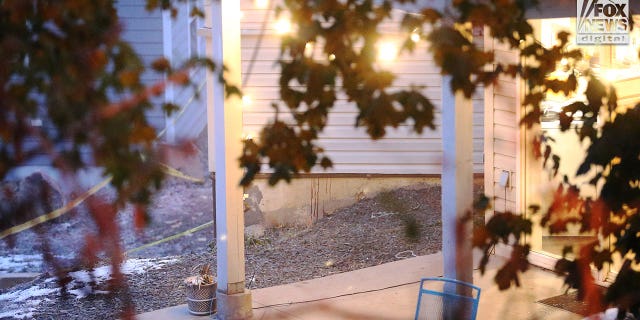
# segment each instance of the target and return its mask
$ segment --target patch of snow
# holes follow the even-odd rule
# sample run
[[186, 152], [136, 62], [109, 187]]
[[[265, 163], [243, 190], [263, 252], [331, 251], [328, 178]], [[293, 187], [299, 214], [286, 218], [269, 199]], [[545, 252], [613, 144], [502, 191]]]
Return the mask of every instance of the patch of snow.
[[40, 288], [37, 286], [33, 286], [22, 290], [10, 291], [0, 295], [0, 301], [7, 301], [20, 302], [35, 297], [40, 297], [48, 295], [56, 291], [58, 289], [44, 288]]
[[90, 294], [107, 294], [111, 293], [109, 291], [99, 290], [92, 290], [91, 286], [87, 285], [83, 287], [78, 289], [68, 290], [69, 293], [75, 296], [76, 299], [81, 299], [86, 297]]
[[26, 319], [30, 319], [34, 318], [34, 313], [35, 309], [31, 308], [26, 308], [28, 309], [23, 309], [11, 310], [0, 313], [0, 318], [7, 318]]
[[6, 255], [0, 256], [0, 273], [32, 272], [36, 271], [40, 271], [43, 261], [41, 255], [27, 254], [18, 254], [14, 255]]
[[[43, 268], [44, 262], [41, 254], [10, 254], [6, 255], [0, 256], [0, 273], [9, 273], [32, 272], [41, 272]], [[56, 255], [55, 259], [68, 260], [71, 259], [68, 256], [60, 255]]]
[[[144, 273], [148, 270], [156, 270], [167, 264], [173, 263], [177, 261], [176, 259], [164, 259], [160, 260], [146, 259], [130, 259], [121, 264], [121, 272], [127, 275]], [[93, 275], [94, 279], [97, 284], [101, 283], [110, 279], [112, 271], [110, 266], [103, 266], [94, 269], [91, 273], [85, 270], [73, 272], [69, 274], [76, 282], [85, 283], [91, 281], [91, 275]]]
[[145, 272], [147, 270], [155, 270], [160, 269], [163, 265], [174, 263], [178, 261], [177, 259], [164, 259], [160, 260], [146, 259], [128, 259], [122, 267], [122, 272], [126, 274], [137, 274]]
[[[33, 312], [37, 310], [31, 307], [50, 300], [46, 296], [55, 295], [59, 295], [59, 288], [51, 288], [41, 287], [37, 284], [25, 289], [10, 291], [0, 294], [0, 301], [3, 306], [0, 318], [11, 317], [21, 319], [34, 317]], [[121, 267], [121, 272], [128, 275], [135, 274], [140, 274], [150, 270], [156, 270], [167, 264], [177, 262], [177, 259], [164, 259], [160, 260], [148, 259], [130, 259], [123, 263]], [[87, 296], [91, 293], [96, 294], [108, 294], [108, 291], [94, 290], [87, 284], [91, 279], [90, 273], [86, 271], [71, 272], [70, 275], [74, 280], [67, 286], [70, 288], [77, 288], [67, 291], [77, 299], [81, 299]], [[111, 266], [103, 266], [93, 270], [94, 279], [98, 284], [111, 278]], [[55, 278], [43, 279], [43, 284], [51, 283], [57, 279]]]
[[91, 287], [87, 285], [86, 284], [83, 288], [68, 290], [69, 293], [77, 297], [76, 298], [76, 299], [80, 299], [86, 297], [91, 291]]

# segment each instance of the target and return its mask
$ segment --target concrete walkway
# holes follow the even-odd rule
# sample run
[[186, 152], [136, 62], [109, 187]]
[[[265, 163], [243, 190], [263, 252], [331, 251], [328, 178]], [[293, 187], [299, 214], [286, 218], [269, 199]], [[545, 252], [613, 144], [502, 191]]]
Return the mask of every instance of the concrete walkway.
[[[252, 290], [254, 319], [375, 319], [413, 319], [417, 300], [419, 281], [422, 277], [435, 276], [442, 276], [442, 255], [438, 253], [389, 263], [364, 269], [286, 285]], [[535, 302], [562, 293], [562, 280], [550, 272], [532, 267], [521, 280], [521, 288], [500, 292], [492, 280], [497, 268], [505, 260], [494, 256], [486, 274], [482, 277], [477, 270], [474, 274], [474, 283], [482, 288], [477, 319], [583, 319], [579, 315]], [[175, 319], [206, 319], [212, 317], [199, 317], [188, 315], [186, 304], [137, 315], [138, 319], [150, 320]]]

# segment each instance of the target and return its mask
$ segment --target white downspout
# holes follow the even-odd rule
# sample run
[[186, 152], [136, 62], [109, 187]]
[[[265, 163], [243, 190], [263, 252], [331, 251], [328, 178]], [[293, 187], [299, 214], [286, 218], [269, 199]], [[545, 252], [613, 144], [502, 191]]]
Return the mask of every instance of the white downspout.
[[[163, 56], [173, 63], [173, 59], [172, 24], [172, 19], [169, 12], [165, 10], [162, 13]], [[175, 122], [174, 115], [169, 116], [165, 115], [165, 142], [171, 144], [175, 143]], [[164, 98], [165, 102], [175, 103], [175, 98], [174, 87], [172, 84], [168, 84], [164, 93]]]

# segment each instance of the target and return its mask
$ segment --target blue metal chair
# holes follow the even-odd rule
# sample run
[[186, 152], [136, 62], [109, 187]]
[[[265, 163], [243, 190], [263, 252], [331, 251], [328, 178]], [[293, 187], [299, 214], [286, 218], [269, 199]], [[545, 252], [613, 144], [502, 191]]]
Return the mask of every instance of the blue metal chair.
[[453, 279], [441, 278], [423, 278], [420, 283], [420, 287], [415, 316], [415, 320], [461, 320], [465, 319], [472, 320], [476, 318], [481, 289], [478, 287], [468, 283]]

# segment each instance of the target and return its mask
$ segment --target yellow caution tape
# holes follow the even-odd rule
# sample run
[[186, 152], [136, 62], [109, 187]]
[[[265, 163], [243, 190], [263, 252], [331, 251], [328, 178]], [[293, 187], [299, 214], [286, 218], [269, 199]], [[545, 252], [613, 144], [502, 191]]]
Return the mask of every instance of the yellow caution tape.
[[[71, 201], [66, 205], [49, 213], [37, 217], [19, 225], [7, 229], [0, 232], [0, 240], [6, 237], [23, 231], [56, 218], [68, 212], [72, 209], [76, 207], [89, 197], [94, 194], [108, 184], [113, 178], [109, 177], [104, 180], [93, 187], [79, 197]], [[204, 180], [189, 176], [165, 164], [160, 163], [164, 172], [170, 175], [187, 180], [199, 183], [204, 183]]]
[[194, 182], [200, 183], [204, 183], [204, 180], [187, 175], [165, 164], [161, 163], [160, 164], [162, 167], [164, 172], [175, 177], [176, 177]]
[[177, 234], [158, 240], [141, 246], [127, 251], [126, 250], [125, 254], [129, 254], [134, 252], [139, 251], [152, 246], [188, 235], [206, 228], [207, 227], [213, 224], [213, 221], [209, 221], [209, 222]]
[[104, 180], [90, 189], [79, 197], [71, 201], [63, 207], [55, 210], [49, 213], [40, 216], [21, 224], [8, 229], [4, 230], [0, 233], [0, 239], [7, 237], [7, 236], [15, 234], [28, 229], [32, 227], [56, 218], [68, 212], [72, 209], [76, 207], [89, 197], [94, 194], [105, 186], [111, 181], [111, 177]]

